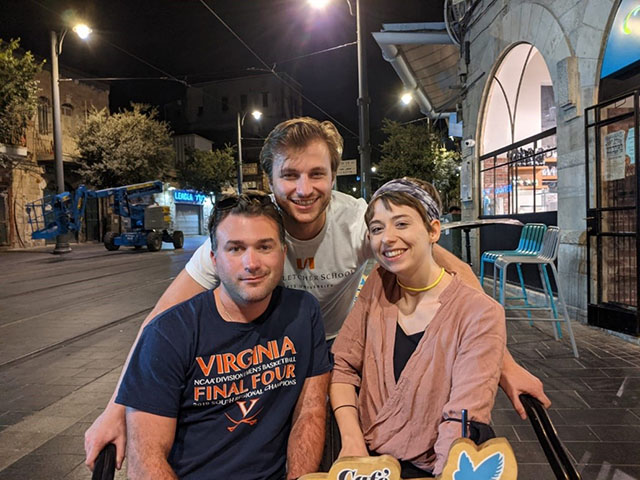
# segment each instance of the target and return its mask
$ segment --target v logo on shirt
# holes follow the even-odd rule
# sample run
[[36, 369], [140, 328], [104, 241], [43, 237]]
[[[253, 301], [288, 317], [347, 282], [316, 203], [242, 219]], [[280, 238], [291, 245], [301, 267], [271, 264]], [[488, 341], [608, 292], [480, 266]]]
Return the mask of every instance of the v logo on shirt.
[[296, 260], [296, 265], [299, 270], [301, 270], [308, 267], [311, 271], [315, 268], [315, 264], [314, 257], [309, 257], [304, 259], [298, 258]]
[[[239, 420], [235, 420], [226, 413], [225, 412], [225, 416], [234, 424], [226, 428], [232, 433], [240, 424], [247, 424], [251, 426], [255, 425], [258, 420], [256, 418], [263, 408], [260, 408], [256, 413], [251, 416], [248, 416], [253, 408], [257, 403], [260, 399], [253, 399], [248, 402], [244, 401], [240, 401], [236, 402], [242, 414], [242, 418]], [[247, 403], [249, 404], [247, 407]]]

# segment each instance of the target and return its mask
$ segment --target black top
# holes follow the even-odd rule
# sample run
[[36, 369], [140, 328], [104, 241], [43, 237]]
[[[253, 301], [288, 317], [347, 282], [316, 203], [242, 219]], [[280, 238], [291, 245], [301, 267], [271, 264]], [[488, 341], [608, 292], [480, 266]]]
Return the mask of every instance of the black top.
[[412, 335], [407, 335], [398, 323], [396, 327], [395, 345], [394, 352], [394, 372], [396, 383], [409, 359], [414, 352], [424, 333], [424, 331], [418, 332]]

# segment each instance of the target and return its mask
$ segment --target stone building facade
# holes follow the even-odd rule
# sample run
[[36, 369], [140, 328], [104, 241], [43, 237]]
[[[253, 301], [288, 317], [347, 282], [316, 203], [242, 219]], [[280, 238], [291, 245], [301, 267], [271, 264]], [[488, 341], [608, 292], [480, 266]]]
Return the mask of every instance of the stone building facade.
[[[390, 62], [407, 88], [412, 91], [423, 113], [436, 120], [456, 115], [462, 122], [462, 152], [461, 185], [463, 220], [500, 217], [558, 225], [561, 231], [558, 261], [560, 280], [574, 319], [640, 337], [638, 310], [636, 225], [638, 206], [636, 150], [638, 146], [638, 91], [640, 87], [640, 0], [548, 0], [537, 2], [526, 0], [445, 0], [447, 16], [445, 23], [385, 24], [383, 31], [373, 33], [385, 59]], [[483, 250], [514, 248], [517, 236], [505, 243], [506, 230], [493, 227], [471, 230], [471, 260], [477, 269]]]
[[[53, 125], [51, 82], [51, 72], [44, 68], [37, 77], [39, 84], [39, 100], [36, 114], [28, 123], [22, 146], [3, 147], [12, 158], [12, 167], [0, 170], [0, 248], [22, 248], [43, 245], [43, 240], [31, 240], [31, 230], [26, 212], [26, 205], [39, 199], [48, 194], [56, 193], [53, 146]], [[109, 107], [109, 89], [107, 85], [96, 82], [89, 83], [83, 82], [61, 81], [60, 86], [62, 135], [66, 190], [77, 188], [78, 180], [74, 175], [72, 166], [76, 155], [76, 147], [74, 136], [77, 127], [83, 123], [88, 113], [92, 108], [100, 109]], [[61, 66], [61, 78], [77, 76], [77, 72], [71, 72]]]
[[[461, 179], [478, 190], [481, 165], [479, 159], [484, 138], [493, 125], [486, 123], [487, 106], [491, 82], [503, 60], [515, 46], [525, 44], [534, 46], [540, 54], [548, 69], [554, 96], [556, 120], [557, 176], [557, 223], [562, 232], [558, 261], [558, 268], [564, 292], [577, 317], [584, 321], [587, 317], [587, 223], [587, 179], [585, 171], [586, 146], [585, 137], [585, 109], [598, 103], [602, 63], [609, 35], [622, 2], [611, 0], [558, 0], [535, 3], [527, 1], [505, 0], [496, 2], [483, 1], [479, 3], [465, 37], [469, 42], [469, 63], [460, 62], [460, 71], [465, 73], [467, 86], [461, 101], [464, 123], [464, 138], [474, 139], [476, 148], [464, 150], [465, 160], [471, 160], [473, 167], [465, 171], [472, 176]], [[475, 219], [482, 210], [482, 195], [475, 194], [464, 204], [463, 217]], [[477, 233], [472, 237], [477, 259], [480, 251]], [[634, 82], [628, 83], [613, 94], [620, 94]]]

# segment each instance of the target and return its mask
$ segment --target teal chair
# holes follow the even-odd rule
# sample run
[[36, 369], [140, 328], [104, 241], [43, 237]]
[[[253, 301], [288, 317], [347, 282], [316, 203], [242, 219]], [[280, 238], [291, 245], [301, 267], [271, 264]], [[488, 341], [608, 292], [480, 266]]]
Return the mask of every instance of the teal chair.
[[[527, 310], [531, 324], [530, 311], [535, 310], [544, 310], [551, 311], [553, 318], [536, 318], [536, 321], [548, 321], [555, 322], [554, 338], [562, 338], [562, 333], [558, 311], [551, 287], [547, 267], [551, 270], [557, 287], [558, 301], [561, 305], [564, 318], [574, 356], [578, 358], [578, 351], [572, 329], [568, 312], [556, 268], [554, 263], [557, 258], [560, 240], [560, 229], [556, 226], [551, 226], [545, 231], [540, 252], [536, 255], [526, 255], [518, 256], [514, 255], [500, 256], [495, 262], [493, 267], [499, 271], [499, 300], [505, 310]], [[546, 305], [531, 305], [527, 302], [525, 292], [525, 305], [508, 305], [506, 300], [517, 299], [522, 297], [505, 297], [506, 270], [510, 264], [516, 264], [519, 268], [520, 264], [537, 264], [546, 299]], [[519, 317], [507, 317], [508, 320], [524, 320]]]
[[[542, 244], [542, 240], [547, 227], [545, 224], [535, 223], [529, 223], [524, 225], [518, 245], [515, 250], [492, 250], [484, 252], [481, 257], [480, 280], [484, 287], [485, 263], [493, 264], [493, 297], [496, 298], [496, 276], [495, 263], [498, 258], [502, 256], [534, 256], [538, 254]], [[523, 295], [522, 299], [527, 303], [526, 290], [520, 265], [518, 263], [517, 270]]]

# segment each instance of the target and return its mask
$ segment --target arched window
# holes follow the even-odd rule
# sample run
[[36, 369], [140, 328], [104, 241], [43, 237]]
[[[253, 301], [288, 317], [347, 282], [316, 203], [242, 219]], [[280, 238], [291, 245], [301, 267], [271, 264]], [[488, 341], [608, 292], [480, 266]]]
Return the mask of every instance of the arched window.
[[61, 105], [61, 111], [62, 115], [66, 116], [70, 116], [69, 117], [73, 115], [74, 107], [70, 104], [66, 103]]
[[45, 135], [50, 133], [50, 103], [48, 98], [44, 97], [39, 97], [38, 102], [37, 112], [38, 130], [39, 133]]
[[540, 52], [531, 44], [523, 43], [515, 46], [506, 55], [492, 78], [485, 104], [480, 146], [481, 176], [481, 215], [503, 215], [549, 211], [557, 210], [556, 110], [552, 82], [547, 66]]

